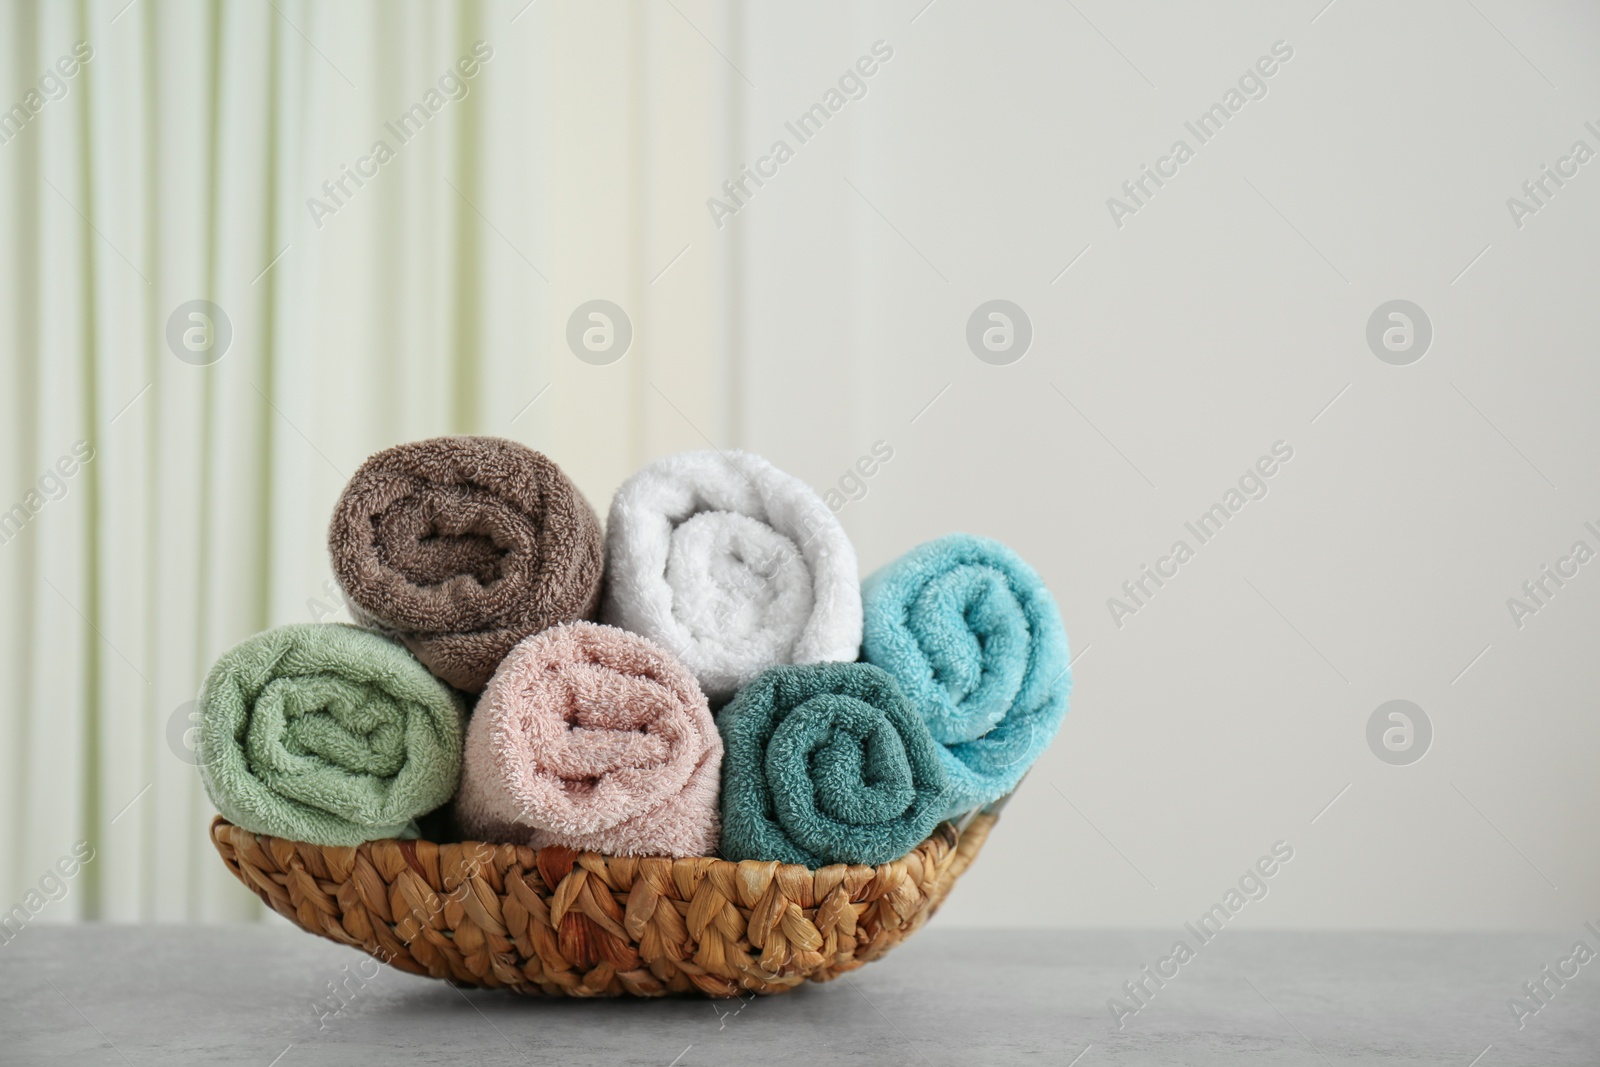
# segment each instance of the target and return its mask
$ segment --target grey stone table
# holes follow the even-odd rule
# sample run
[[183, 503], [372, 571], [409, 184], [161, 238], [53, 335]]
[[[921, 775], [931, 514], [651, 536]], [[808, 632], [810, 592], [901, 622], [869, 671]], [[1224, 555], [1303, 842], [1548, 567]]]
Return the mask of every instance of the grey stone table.
[[[381, 1064], [752, 1065], [1223, 1064], [1413, 1064], [1494, 1067], [1505, 1064], [1600, 1064], [1600, 960], [1583, 965], [1562, 987], [1546, 979], [1547, 1003], [1519, 1020], [1507, 1004], [1523, 985], [1563, 959], [1586, 933], [1475, 935], [1262, 933], [1229, 930], [1204, 947], [1155, 993], [1118, 1028], [1106, 1003], [1128, 983], [1167, 953], [1173, 933], [924, 931], [883, 960], [834, 983], [749, 1001], [555, 1001], [467, 990], [385, 969], [374, 974], [364, 955], [278, 925], [244, 927], [30, 927], [0, 949], [0, 1064], [248, 1064], [262, 1067]], [[342, 985], [342, 998], [328, 1001], [330, 982]]]

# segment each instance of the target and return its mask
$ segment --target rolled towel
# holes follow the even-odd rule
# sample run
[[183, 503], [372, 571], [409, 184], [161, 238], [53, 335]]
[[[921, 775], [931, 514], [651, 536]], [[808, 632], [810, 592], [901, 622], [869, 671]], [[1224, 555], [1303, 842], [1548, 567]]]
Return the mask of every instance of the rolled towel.
[[685, 669], [649, 639], [612, 627], [577, 621], [523, 639], [502, 663], [475, 709], [467, 735], [465, 769], [455, 814], [468, 837], [542, 847], [554, 845], [615, 855], [711, 855], [718, 839], [718, 783], [723, 747], [703, 693]]
[[809, 486], [752, 453], [701, 451], [672, 455], [638, 471], [619, 489], [611, 505], [607, 533], [607, 580], [601, 620], [650, 637], [674, 653], [692, 672], [712, 702], [720, 704], [771, 665], [856, 659], [861, 633], [861, 606], [855, 550], [835, 516]]
[[865, 622], [862, 658], [892, 674], [928, 725], [953, 784], [949, 817], [989, 803], [1011, 791], [1056, 735], [1066, 712], [1071, 681], [1067, 640], [1057, 605], [1037, 573], [1010, 549], [994, 540], [965, 534], [953, 534], [921, 545], [871, 575], [863, 584]]
[[347, 625], [306, 623], [282, 626], [251, 637], [224, 654], [207, 674], [198, 702], [199, 765], [205, 787], [221, 814], [246, 830], [318, 845], [353, 846], [368, 840], [417, 837], [416, 819], [451, 800], [460, 777], [465, 712], [462, 697], [434, 676], [404, 647], [386, 637]]
[[438, 677], [467, 692], [479, 692], [510, 649], [526, 635], [562, 622], [593, 617], [598, 607], [603, 559], [601, 528], [595, 512], [564, 473], [549, 458], [516, 442], [492, 437], [442, 437], [395, 446], [372, 456], [359, 468], [336, 505], [328, 537], [333, 569], [358, 621], [401, 639]]
[[864, 663], [828, 663], [772, 668], [740, 692], [716, 717], [725, 742], [722, 855], [730, 860], [773, 860], [816, 868], [833, 863], [881, 864], [905, 855], [930, 834], [948, 807], [948, 781], [932, 736], [890, 675]]

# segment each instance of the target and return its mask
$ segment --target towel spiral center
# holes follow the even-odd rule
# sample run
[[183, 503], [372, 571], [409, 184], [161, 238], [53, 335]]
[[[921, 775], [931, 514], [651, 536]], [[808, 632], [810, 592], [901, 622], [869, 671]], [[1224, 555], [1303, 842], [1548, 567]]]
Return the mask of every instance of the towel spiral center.
[[496, 495], [473, 485], [424, 485], [372, 518], [377, 562], [401, 575], [408, 582], [423, 588], [455, 582], [458, 593], [491, 585], [512, 573], [509, 557], [534, 556], [537, 532], [525, 516], [507, 507]]
[[263, 778], [309, 774], [328, 767], [350, 774], [389, 778], [398, 773], [406, 760], [406, 705], [374, 686], [329, 675], [306, 675], [274, 678], [260, 691], [250, 720], [247, 753], [252, 771]]
[[1030, 659], [1031, 631], [1027, 614], [1005, 575], [992, 567], [969, 563], [932, 576], [907, 606], [908, 620], [929, 666], [939, 699], [923, 710], [933, 734], [943, 744], [954, 744], [977, 739], [1005, 718], [1022, 688]]
[[795, 789], [811, 792], [816, 810], [836, 822], [860, 826], [880, 824], [901, 817], [916, 799], [917, 793], [904, 743], [882, 710], [852, 696], [831, 693], [816, 696], [793, 709], [775, 729], [766, 756], [769, 780], [781, 784], [780, 795]]
[[686, 726], [675, 699], [650, 678], [623, 674], [609, 668], [590, 664], [570, 667], [531, 684], [521, 697], [527, 707], [547, 709], [543, 716], [528, 715], [525, 729], [539, 744], [543, 770], [562, 782], [562, 788], [574, 797], [586, 797], [619, 772], [629, 777], [657, 772], [681, 753], [686, 741]]
[[[708, 511], [693, 515], [673, 528], [665, 576], [673, 595], [672, 610], [675, 618], [708, 657], [726, 656], [730, 663], [748, 660], [753, 654], [768, 662], [787, 662], [811, 612], [814, 594], [810, 568], [791, 539], [761, 521], [734, 512]], [[720, 651], [723, 645], [733, 645], [735, 634], [738, 647]]]
[[703, 697], [692, 680], [662, 650], [639, 637], [614, 628], [581, 622], [565, 624], [525, 639], [501, 665], [475, 711], [462, 802], [472, 818], [500, 833], [535, 831], [571, 835], [601, 834], [647, 814], [682, 794], [714, 749], [713, 775], [720, 764], [720, 744]]

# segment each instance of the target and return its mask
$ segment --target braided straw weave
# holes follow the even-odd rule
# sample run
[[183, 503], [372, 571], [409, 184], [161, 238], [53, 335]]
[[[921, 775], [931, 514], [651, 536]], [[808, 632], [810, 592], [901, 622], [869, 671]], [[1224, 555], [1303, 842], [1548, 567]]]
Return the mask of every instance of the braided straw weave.
[[904, 858], [875, 867], [838, 864], [815, 870], [776, 862], [614, 857], [550, 847], [384, 840], [353, 847], [316, 846], [248, 832], [218, 816], [211, 826], [212, 841], [230, 870], [267, 905], [305, 930], [362, 950], [402, 970], [472, 986], [507, 988], [523, 993], [575, 996], [702, 994], [714, 997], [787, 991], [806, 980], [826, 981], [879, 957], [925, 923], [976, 856], [998, 815], [982, 813], [961, 828], [946, 822]]

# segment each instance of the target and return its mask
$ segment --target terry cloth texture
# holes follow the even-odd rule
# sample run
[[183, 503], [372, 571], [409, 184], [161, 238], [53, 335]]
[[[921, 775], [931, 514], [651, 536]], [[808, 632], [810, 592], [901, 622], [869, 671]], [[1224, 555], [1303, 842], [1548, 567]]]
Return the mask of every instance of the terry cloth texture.
[[540, 847], [555, 845], [613, 855], [700, 856], [713, 854], [718, 838], [718, 786], [723, 747], [705, 697], [691, 675], [666, 652], [643, 637], [612, 627], [580, 621], [547, 630], [523, 640], [502, 663], [478, 704], [468, 730], [463, 784], [455, 811], [468, 837]]
[[928, 836], [948, 808], [948, 781], [931, 735], [890, 675], [864, 663], [828, 663], [774, 668], [764, 673], [718, 713], [717, 724], [725, 742], [722, 855], [731, 860], [773, 860], [816, 868], [832, 863], [882, 864], [904, 855]]
[[358, 621], [400, 638], [438, 677], [467, 692], [480, 692], [502, 658], [526, 635], [559, 623], [595, 617], [600, 593], [603, 559], [601, 528], [594, 510], [554, 462], [517, 442], [492, 437], [455, 436], [398, 445], [370, 457], [356, 472], [335, 508], [328, 538], [333, 569]]
[[838, 519], [808, 486], [752, 453], [701, 451], [673, 455], [639, 470], [616, 492], [608, 520], [606, 589], [602, 620], [647, 636], [672, 652], [691, 670], [713, 703], [722, 703], [769, 666], [857, 658], [862, 619], [856, 554]]
[[953, 534], [919, 546], [871, 575], [863, 584], [865, 620], [863, 659], [893, 674], [942, 747], [942, 761], [954, 787], [946, 817], [990, 803], [1011, 791], [1056, 735], [1067, 709], [1070, 678], [1067, 639], [1057, 606], [1037, 573], [1010, 549], [994, 540], [965, 534]]
[[206, 789], [221, 814], [245, 830], [318, 845], [351, 846], [375, 839], [417, 837], [416, 819], [449, 801], [456, 789], [461, 769], [465, 710], [461, 696], [435, 677], [404, 647], [382, 636], [347, 625], [307, 623], [282, 626], [251, 637], [220, 657], [207, 676], [199, 700], [199, 765]]

